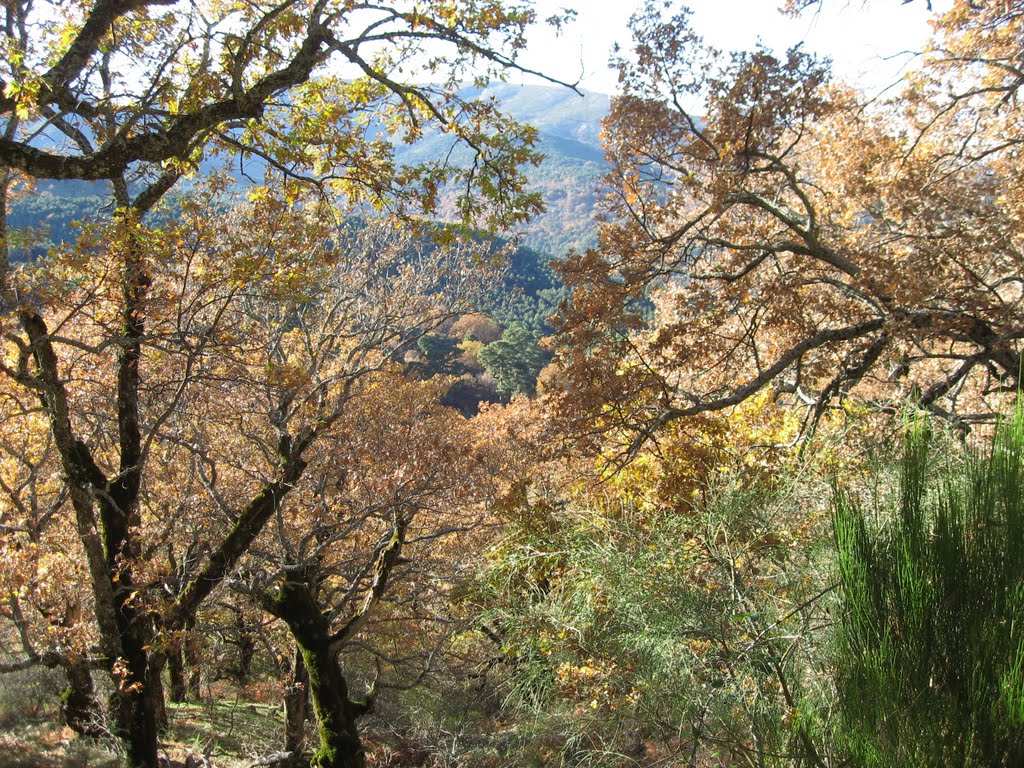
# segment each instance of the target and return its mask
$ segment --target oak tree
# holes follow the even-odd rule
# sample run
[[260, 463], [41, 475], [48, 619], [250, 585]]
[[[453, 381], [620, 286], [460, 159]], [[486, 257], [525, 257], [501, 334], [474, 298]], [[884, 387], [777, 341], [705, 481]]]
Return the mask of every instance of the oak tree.
[[1018, 383], [1024, 327], [1020, 224], [1021, 112], [1019, 107], [1021, 11], [1018, 3], [959, 3], [937, 22], [938, 35], [919, 69], [907, 78], [900, 100], [869, 101], [831, 77], [828, 64], [794, 48], [781, 58], [763, 49], [722, 58], [692, 31], [686, 10], [667, 16], [653, 3], [634, 18], [635, 58], [620, 62], [623, 90], [605, 124], [607, 154], [612, 164], [600, 248], [569, 259], [562, 272], [576, 292], [561, 320], [566, 344], [564, 412], [588, 428], [616, 432], [633, 451], [668, 421], [729, 408], [768, 388], [805, 408], [809, 428], [835, 403], [853, 394], [876, 409], [893, 412], [908, 398], [962, 426], [991, 418]]
[[[242, 174], [264, 167], [289, 180], [314, 184], [324, 196], [401, 214], [430, 213], [442, 186], [458, 184], [461, 218], [499, 226], [536, 211], [538, 199], [525, 192], [519, 166], [535, 160], [533, 132], [504, 118], [493, 102], [464, 100], [456, 87], [466, 77], [486, 78], [512, 67], [534, 14], [528, 6], [476, 0], [436, 3], [197, 3], [180, 8], [165, 0], [98, 0], [78, 3], [12, 2], [3, 8], [3, 92], [0, 102], [0, 287], [5, 318], [4, 383], [19, 419], [36, 418], [34, 441], [48, 447], [46, 468], [21, 467], [12, 498], [42, 483], [55, 535], [66, 537], [71, 519], [89, 590], [83, 597], [93, 621], [84, 643], [93, 659], [114, 677], [113, 729], [125, 741], [131, 765], [155, 766], [165, 639], [184, 629], [206, 598], [230, 573], [307, 469], [307, 451], [339, 419], [353, 381], [382, 364], [403, 333], [432, 316], [422, 306], [404, 307], [400, 316], [349, 317], [327, 346], [342, 372], [299, 371], [287, 360], [291, 316], [261, 326], [244, 318], [248, 286], [274, 284], [266, 303], [294, 293], [320, 260], [336, 264], [334, 217], [287, 185], [256, 200], [234, 229], [183, 206], [158, 222], [151, 213], [182, 177], [210, 167], [202, 162], [232, 157]], [[7, 196], [15, 186], [41, 180], [107, 180], [116, 210], [109, 228], [84, 233], [72, 250], [12, 275], [8, 267]], [[394, 162], [391, 141], [414, 141], [432, 130], [470, 149], [470, 162], [459, 165], [442, 158], [406, 168]], [[213, 464], [191, 449], [197, 434], [221, 424], [233, 437], [219, 439]], [[397, 297], [416, 269], [385, 260], [397, 270], [388, 280]], [[200, 498], [212, 505], [214, 525], [201, 524]], [[33, 517], [21, 515], [7, 535], [18, 538]], [[28, 642], [28, 663], [48, 658]], [[274, 450], [254, 453], [253, 434]], [[378, 299], [382, 312], [396, 307], [389, 294]], [[29, 625], [11, 608], [18, 633]], [[214, 472], [232, 489], [215, 489]], [[417, 74], [436, 85], [411, 85]], [[210, 418], [230, 404], [230, 416]]]
[[[71, 561], [63, 576], [81, 571], [80, 581], [51, 596], [39, 596], [35, 613], [57, 628], [24, 644], [31, 662], [48, 661], [46, 640], [79, 633], [72, 652], [106, 669], [116, 685], [109, 728], [124, 740], [133, 764], [154, 765], [162, 696], [160, 677], [165, 661], [205, 600], [232, 572], [271, 521], [285, 525], [284, 499], [300, 495], [304, 476], [343, 472], [319, 458], [319, 445], [339, 428], [353, 398], [375, 399], [363, 382], [393, 364], [391, 359], [418, 336], [470, 308], [468, 297], [480, 282], [480, 260], [472, 243], [438, 246], [396, 221], [367, 225], [353, 233], [340, 226], [330, 207], [316, 198], [291, 199], [294, 189], [262, 189], [244, 206], [217, 214], [194, 196], [179, 207], [180, 220], [149, 227], [127, 217], [83, 235], [72, 249], [10, 275], [19, 295], [33, 297], [33, 310], [22, 310], [22, 334], [9, 332], [3, 367], [14, 419], [37, 446], [5, 481], [12, 501], [36, 493], [42, 500], [6, 525], [6, 550], [15, 554], [30, 545], [35, 517], [46, 517], [45, 537], [22, 569], [30, 586], [45, 560]], [[145, 271], [145, 301], [125, 295], [125, 274]], [[34, 631], [10, 603], [10, 617], [19, 634]], [[64, 621], [65, 607], [81, 604], [81, 621]], [[125, 322], [136, 323], [131, 343], [125, 342]]]
[[[273, 528], [268, 545], [253, 548], [231, 585], [288, 626], [308, 675], [308, 688], [318, 727], [319, 744], [312, 763], [321, 766], [361, 766], [363, 759], [357, 719], [374, 708], [376, 687], [408, 684], [393, 679], [420, 680], [427, 674], [450, 622], [442, 615], [451, 574], [457, 572], [459, 555], [442, 545], [445, 539], [472, 529], [479, 522], [474, 503], [479, 474], [469, 460], [468, 422], [455, 411], [440, 406], [441, 382], [402, 381], [394, 369], [373, 377], [353, 400], [336, 433], [323, 442], [323, 453], [284, 509], [284, 520]], [[360, 656], [372, 658], [383, 680], [376, 680], [362, 701], [353, 692], [352, 672]]]

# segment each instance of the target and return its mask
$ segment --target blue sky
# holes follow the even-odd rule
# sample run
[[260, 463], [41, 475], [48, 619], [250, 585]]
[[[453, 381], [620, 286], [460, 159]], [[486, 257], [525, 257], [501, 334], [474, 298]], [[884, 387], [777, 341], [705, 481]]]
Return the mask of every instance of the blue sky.
[[[879, 90], [892, 83], [909, 60], [902, 52], [921, 49], [929, 33], [928, 12], [923, 0], [904, 5], [900, 0], [826, 0], [818, 11], [809, 11], [797, 18], [785, 17], [776, 10], [783, 0], [690, 0], [694, 27], [711, 44], [725, 51], [750, 48], [759, 41], [780, 51], [802, 41], [806, 49], [831, 56], [838, 76], [868, 89]], [[556, 38], [550, 29], [536, 29], [522, 63], [571, 83], [582, 76], [581, 85], [588, 90], [613, 94], [616, 76], [605, 66], [612, 43], [629, 44], [627, 24], [630, 14], [642, 4], [642, 0], [537, 0], [535, 5], [542, 19], [566, 6], [577, 10], [577, 20]], [[940, 10], [950, 5], [949, 0], [932, 3]]]

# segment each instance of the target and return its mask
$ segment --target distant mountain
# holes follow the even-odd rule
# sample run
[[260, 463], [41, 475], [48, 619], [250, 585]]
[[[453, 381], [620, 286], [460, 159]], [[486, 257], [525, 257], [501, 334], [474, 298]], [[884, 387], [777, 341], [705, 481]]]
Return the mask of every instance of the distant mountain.
[[506, 111], [517, 119], [535, 126], [542, 132], [575, 140], [593, 147], [600, 147], [601, 120], [609, 113], [610, 101], [608, 95], [584, 91], [582, 96], [568, 88], [548, 85], [519, 85], [507, 83], [492, 83], [481, 91], [484, 95], [493, 95], [499, 100]]
[[541, 134], [541, 149], [548, 157], [540, 166], [530, 171], [531, 182], [543, 193], [547, 211], [524, 228], [524, 243], [559, 258], [571, 248], [580, 249], [596, 244], [595, 206], [597, 193], [608, 168], [600, 141], [601, 124], [611, 108], [608, 95], [585, 92], [582, 97], [567, 89], [537, 86], [523, 86], [518, 89], [505, 85], [495, 89], [498, 98], [513, 117], [537, 127]]
[[[532, 189], [542, 194], [548, 210], [517, 231], [525, 245], [539, 252], [540, 257], [561, 258], [571, 248], [579, 249], [593, 245], [596, 239], [593, 217], [598, 186], [607, 168], [599, 139], [602, 120], [609, 112], [609, 96], [586, 92], [582, 96], [567, 88], [497, 83], [482, 89], [466, 89], [464, 96], [494, 96], [514, 119], [535, 126], [540, 134], [540, 150], [546, 157], [540, 165], [527, 171]], [[12, 205], [8, 223], [13, 227], [40, 232], [48, 230], [50, 241], [62, 241], [74, 236], [69, 221], [100, 217], [110, 213], [109, 185], [98, 182], [41, 182], [35, 192]], [[440, 136], [428, 136], [415, 144], [396, 146], [396, 156], [399, 162], [411, 164], [447, 155], [452, 139]], [[23, 253], [14, 255], [24, 258], [41, 250], [40, 237], [32, 237]], [[259, 170], [250, 173], [258, 178]]]
[[[586, 92], [581, 95], [565, 87], [494, 83], [483, 89], [466, 89], [465, 96], [494, 96], [510, 116], [519, 121], [536, 127], [540, 134], [540, 150], [546, 157], [538, 167], [528, 169], [527, 173], [532, 189], [541, 192], [548, 210], [517, 231], [525, 245], [556, 258], [561, 258], [570, 250], [593, 246], [597, 240], [594, 214], [598, 189], [608, 168], [600, 141], [601, 123], [611, 107], [608, 95]], [[425, 144], [418, 151], [431, 151]]]

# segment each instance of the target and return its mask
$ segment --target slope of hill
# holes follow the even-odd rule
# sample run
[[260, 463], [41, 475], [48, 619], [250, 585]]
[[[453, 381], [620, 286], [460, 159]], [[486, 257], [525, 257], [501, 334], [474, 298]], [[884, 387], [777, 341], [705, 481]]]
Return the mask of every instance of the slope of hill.
[[[540, 134], [540, 151], [546, 156], [539, 166], [527, 170], [531, 188], [542, 194], [547, 210], [515, 233], [521, 236], [523, 244], [554, 258], [560, 258], [569, 250], [592, 246], [596, 241], [594, 214], [598, 190], [607, 167], [600, 142], [601, 122], [608, 113], [611, 101], [607, 95], [585, 92], [581, 95], [567, 88], [497, 83], [482, 89], [467, 89], [465, 96], [495, 97], [508, 114], [518, 121], [535, 126]], [[400, 159], [415, 161], [439, 156], [449, 148], [440, 138], [398, 149]]]
[[[482, 89], [466, 89], [465, 96], [495, 97], [514, 119], [536, 126], [540, 134], [540, 149], [546, 157], [539, 166], [527, 170], [531, 188], [542, 194], [547, 210], [516, 232], [524, 245], [537, 252], [536, 259], [543, 265], [550, 258], [561, 258], [568, 250], [588, 247], [595, 243], [594, 212], [597, 190], [607, 167], [599, 139], [602, 120], [609, 110], [609, 96], [593, 93], [578, 94], [567, 88], [497, 83]], [[60, 242], [74, 236], [68, 222], [99, 217], [109, 214], [108, 188], [104, 184], [81, 182], [48, 182], [11, 206], [9, 225], [30, 234], [16, 258], [29, 258], [42, 252], [47, 241]], [[450, 149], [450, 140], [436, 135], [413, 144], [396, 146], [396, 160], [410, 164], [446, 156]], [[250, 174], [257, 178], [261, 171], [254, 169]]]

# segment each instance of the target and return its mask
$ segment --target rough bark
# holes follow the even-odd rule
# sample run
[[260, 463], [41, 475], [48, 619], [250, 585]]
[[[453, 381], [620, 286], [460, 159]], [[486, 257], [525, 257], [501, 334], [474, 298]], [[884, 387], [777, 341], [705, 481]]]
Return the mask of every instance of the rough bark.
[[307, 718], [309, 678], [304, 664], [301, 650], [296, 646], [293, 656], [292, 669], [292, 680], [284, 699], [285, 729], [285, 752], [296, 754], [301, 752], [305, 743], [305, 723]]
[[199, 701], [201, 697], [201, 641], [193, 631], [195, 622], [190, 620], [168, 653], [166, 661], [169, 681], [169, 700], [175, 703], [182, 703], [188, 700]]
[[117, 687], [113, 695], [112, 712], [115, 716], [117, 733], [127, 749], [127, 764], [133, 768], [156, 768], [158, 761], [159, 712], [161, 703], [157, 700], [162, 696], [162, 687], [154, 683], [155, 675], [149, 670], [148, 645], [138, 627], [131, 624], [135, 618], [134, 612], [129, 611], [124, 620], [123, 648], [125, 652], [122, 667], [115, 667], [115, 682]]
[[257, 647], [257, 638], [251, 628], [243, 611], [238, 611], [235, 615], [235, 630], [237, 634], [238, 659], [237, 682], [243, 686], [248, 683], [251, 673]]
[[187, 620], [184, 626], [185, 638], [183, 651], [187, 674], [186, 686], [187, 696], [196, 701], [201, 700], [202, 644], [201, 636], [194, 631], [195, 621], [194, 617]]
[[306, 574], [291, 574], [282, 586], [275, 601], [275, 612], [287, 623], [295, 640], [308, 676], [310, 698], [316, 718], [319, 746], [309, 763], [316, 768], [365, 768], [365, 755], [356, 724], [357, 717], [365, 713], [365, 706], [349, 701], [347, 682], [338, 663], [336, 653], [332, 648], [329, 620], [319, 609]]
[[[76, 436], [71, 422], [69, 401], [47, 326], [40, 315], [27, 309], [21, 313], [21, 324], [30, 342], [36, 369], [33, 379], [47, 412], [51, 429], [71, 490], [70, 494], [90, 570], [101, 646], [111, 665], [110, 670], [115, 686], [110, 711], [115, 733], [126, 742], [130, 766], [157, 766], [157, 703], [155, 698], [163, 689], [146, 684], [149, 677], [148, 649], [152, 641], [151, 618], [133, 602], [135, 587], [129, 562], [139, 553], [130, 531], [138, 522], [138, 422], [137, 417], [138, 355], [128, 345], [119, 364], [118, 407], [123, 469], [112, 482], [97, 465], [88, 447]], [[141, 334], [141, 328], [133, 329], [131, 323], [142, 323], [138, 316], [126, 318], [126, 333]]]
[[107, 735], [100, 700], [96, 697], [91, 672], [88, 663], [85, 659], [69, 659], [64, 668], [68, 684], [61, 694], [60, 701], [60, 715], [63, 723], [82, 736], [97, 738]]
[[169, 652], [167, 662], [169, 677], [169, 698], [174, 703], [186, 702], [188, 691], [183, 651], [179, 644]]

